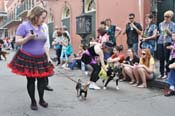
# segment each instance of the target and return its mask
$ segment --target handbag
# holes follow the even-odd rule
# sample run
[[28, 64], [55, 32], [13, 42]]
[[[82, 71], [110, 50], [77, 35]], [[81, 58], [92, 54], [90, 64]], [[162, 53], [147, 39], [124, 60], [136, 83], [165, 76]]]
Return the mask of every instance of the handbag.
[[66, 52], [66, 54], [70, 56], [73, 52], [73, 49], [71, 44], [70, 43], [67, 47]]

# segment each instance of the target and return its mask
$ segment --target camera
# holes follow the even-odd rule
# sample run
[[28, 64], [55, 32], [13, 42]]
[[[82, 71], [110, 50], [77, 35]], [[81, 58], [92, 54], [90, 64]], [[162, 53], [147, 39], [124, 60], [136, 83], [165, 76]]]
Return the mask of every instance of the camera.
[[34, 32], [33, 29], [32, 31], [31, 29], [30, 32], [33, 36]]

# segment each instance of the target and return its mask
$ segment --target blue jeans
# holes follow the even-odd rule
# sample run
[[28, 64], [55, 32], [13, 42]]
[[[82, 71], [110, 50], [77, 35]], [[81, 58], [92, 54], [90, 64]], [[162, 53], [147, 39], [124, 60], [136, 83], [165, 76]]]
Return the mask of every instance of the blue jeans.
[[[68, 67], [72, 70], [75, 68], [73, 67], [77, 67], [81, 68], [82, 62], [81, 64], [81, 60], [74, 60], [70, 63], [69, 63]], [[87, 71], [88, 67], [87, 69], [87, 65], [85, 65], [85, 71]]]
[[72, 71], [74, 68], [77, 64], [77, 60], [73, 60], [71, 63], [70, 62], [68, 66]]
[[138, 55], [138, 43], [134, 43], [133, 42], [132, 47], [136, 55]]
[[66, 52], [66, 47], [63, 48], [62, 46], [61, 56], [60, 57], [61, 60], [65, 59], [65, 61], [68, 61], [68, 56]]
[[172, 71], [171, 69], [168, 75], [168, 80], [167, 80], [170, 86], [175, 86], [175, 70], [172, 69]]

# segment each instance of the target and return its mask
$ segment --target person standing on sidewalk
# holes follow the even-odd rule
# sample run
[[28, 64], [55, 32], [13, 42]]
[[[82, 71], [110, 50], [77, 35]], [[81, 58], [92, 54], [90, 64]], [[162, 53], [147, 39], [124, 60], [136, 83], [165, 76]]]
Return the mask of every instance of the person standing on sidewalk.
[[134, 13], [130, 13], [129, 15], [129, 19], [130, 21], [126, 26], [125, 32], [122, 34], [126, 34], [127, 36], [127, 42], [128, 48], [133, 48], [136, 55], [138, 54], [138, 47], [139, 35], [140, 35], [142, 31], [142, 27], [139, 22], [138, 24], [135, 20], [135, 15]]
[[168, 67], [167, 69], [166, 67], [166, 73], [164, 70], [166, 65], [165, 64], [165, 60], [167, 65], [168, 61], [169, 62], [170, 53], [170, 49], [167, 49], [167, 46], [170, 46], [172, 42], [172, 33], [175, 33], [175, 23], [171, 21], [173, 17], [174, 14], [173, 11], [169, 10], [170, 11], [166, 11], [164, 14], [164, 21], [159, 24], [159, 31], [160, 35], [158, 39], [158, 43], [157, 50], [162, 52], [159, 53], [160, 68], [159, 71], [160, 71], [160, 75], [159, 78], [166, 78], [167, 76]]
[[[106, 26], [107, 34], [109, 35], [109, 39], [112, 43], [113, 41], [113, 45], [116, 46], [116, 39], [121, 33], [122, 29], [121, 28], [117, 26], [112, 24], [112, 20], [109, 18], [110, 19], [106, 19], [105, 24], [106, 22]], [[117, 32], [117, 33], [116, 34], [116, 32]]]
[[153, 16], [149, 14], [148, 13], [145, 17], [145, 22], [146, 26], [142, 35], [141, 43], [143, 44], [140, 45], [141, 49], [146, 49], [146, 48], [150, 49], [152, 56], [154, 56], [155, 44], [156, 42], [155, 41], [157, 38], [157, 28], [156, 24], [153, 23]]
[[[43, 30], [47, 38], [45, 46], [47, 53], [49, 53], [50, 49], [50, 44], [49, 31], [47, 24], [45, 23], [46, 21], [45, 19], [45, 21], [42, 25]], [[45, 78], [45, 82], [46, 86], [45, 84], [45, 90], [52, 91], [54, 90], [49, 86], [49, 81], [48, 77]], [[37, 6], [39, 6], [43, 8], [44, 10], [45, 4], [43, 0], [39, 0], [37, 3]]]
[[63, 39], [63, 34], [61, 30], [62, 29], [60, 29], [56, 31], [56, 35], [54, 37], [54, 41], [53, 39], [52, 45], [53, 45], [56, 52], [57, 60], [57, 67], [60, 63], [60, 59], [62, 48], [61, 42]]
[[[67, 33], [64, 32], [63, 34], [63, 38], [61, 42], [62, 48], [60, 58], [60, 64], [62, 65], [63, 69], [67, 69], [68, 68], [67, 63], [68, 65], [68, 59], [69, 61], [68, 57], [69, 57], [67, 53], [67, 51], [69, 43], [69, 38], [67, 34]], [[65, 61], [64, 65], [63, 62], [63, 61]]]
[[0, 60], [2, 60], [1, 55], [2, 49], [4, 42], [1, 38], [0, 41]]
[[[50, 45], [49, 32], [48, 27], [46, 23], [43, 23], [42, 27], [44, 31], [46, 36], [47, 36], [47, 38], [46, 42], [45, 47], [48, 53], [49, 53], [50, 49]], [[47, 76], [45, 79], [46, 87], [45, 85], [45, 90], [52, 91], [53, 91], [53, 87], [52, 89], [49, 85], [49, 80]]]
[[44, 100], [44, 98], [45, 78], [54, 74], [53, 68], [54, 68], [52, 64], [50, 62], [51, 60], [48, 52], [45, 47], [47, 36], [44, 32], [42, 26], [47, 16], [47, 11], [41, 7], [37, 6], [33, 8], [28, 16], [28, 20], [19, 25], [16, 32], [16, 44], [21, 45], [21, 48], [16, 54], [12, 60], [8, 65], [9, 68], [11, 68], [12, 72], [23, 76], [26, 76], [27, 82], [27, 89], [31, 100], [31, 104], [30, 108], [33, 110], [38, 110], [37, 103], [35, 97], [35, 80], [39, 81], [38, 82], [37, 85], [39, 96], [39, 104], [43, 107], [48, 107], [48, 103]]

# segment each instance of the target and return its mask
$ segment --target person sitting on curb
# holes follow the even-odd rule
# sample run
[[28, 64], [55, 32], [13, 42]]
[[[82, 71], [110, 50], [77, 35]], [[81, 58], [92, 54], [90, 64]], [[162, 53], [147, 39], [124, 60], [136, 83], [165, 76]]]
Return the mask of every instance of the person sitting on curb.
[[[142, 88], [147, 88], [147, 80], [151, 80], [155, 78], [154, 67], [155, 62], [154, 59], [151, 54], [150, 50], [147, 48], [145, 49], [143, 49], [141, 55], [140, 62], [138, 65], [137, 63], [134, 69], [134, 75], [136, 79], [136, 84], [132, 85], [135, 86]], [[139, 83], [140, 85], [139, 81], [141, 78], [142, 83], [140, 86]]]
[[86, 49], [87, 48], [83, 45], [80, 45], [79, 48], [79, 50], [78, 54], [74, 54], [74, 58], [72, 58], [72, 62], [70, 64], [69, 62], [68, 69], [69, 67], [72, 71], [77, 64], [79, 68], [80, 67], [81, 69], [81, 58]]
[[[122, 48], [119, 46], [113, 48], [113, 52], [112, 56], [107, 59], [108, 68], [109, 72], [107, 72], [108, 78], [104, 84], [104, 85], [103, 89], [105, 90], [109, 82], [114, 78], [116, 73], [118, 73], [118, 77], [119, 76], [119, 72], [120, 73], [118, 69], [120, 68], [120, 64], [124, 61], [125, 58], [123, 54], [120, 54], [120, 51], [122, 51]], [[118, 80], [119, 80], [117, 77], [116, 82], [116, 87], [117, 91], [119, 89], [118, 86]]]
[[128, 76], [129, 77], [131, 81], [130, 80], [129, 84], [134, 84], [135, 82], [134, 72], [132, 71], [134, 71], [134, 67], [137, 65], [134, 65], [139, 63], [139, 58], [134, 54], [134, 50], [131, 48], [127, 50], [129, 51], [127, 52], [128, 56], [125, 60], [122, 65], [123, 66], [122, 70], [123, 68], [122, 72], [123, 76], [123, 80], [126, 80], [126, 76]]

